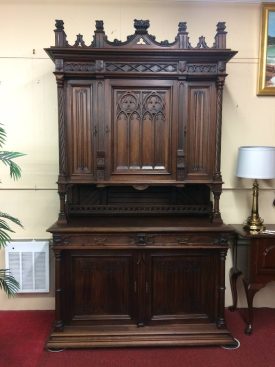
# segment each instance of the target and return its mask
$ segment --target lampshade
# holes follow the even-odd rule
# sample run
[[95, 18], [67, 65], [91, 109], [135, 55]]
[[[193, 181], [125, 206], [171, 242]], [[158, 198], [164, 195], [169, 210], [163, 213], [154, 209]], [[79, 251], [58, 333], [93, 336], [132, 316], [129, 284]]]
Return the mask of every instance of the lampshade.
[[237, 171], [236, 176], [244, 178], [259, 179], [271, 179], [275, 178], [275, 147], [265, 146], [243, 146], [239, 147], [238, 156], [237, 167]]

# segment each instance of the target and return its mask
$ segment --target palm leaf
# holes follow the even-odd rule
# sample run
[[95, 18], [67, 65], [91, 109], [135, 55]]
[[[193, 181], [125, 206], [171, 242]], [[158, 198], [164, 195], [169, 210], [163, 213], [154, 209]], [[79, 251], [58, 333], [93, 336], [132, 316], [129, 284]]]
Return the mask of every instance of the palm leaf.
[[[21, 222], [16, 218], [6, 213], [0, 212], [0, 249], [6, 245], [11, 239], [9, 233], [14, 232], [10, 226], [8, 222], [12, 222], [12, 223], [22, 227]], [[10, 175], [15, 181], [21, 177], [21, 168], [13, 160], [19, 157], [24, 156], [24, 154], [17, 152], [4, 151], [0, 151], [0, 159], [5, 165], [9, 167]], [[0, 290], [2, 289], [9, 297], [15, 295], [20, 288], [18, 281], [14, 278], [8, 269], [0, 269]], [[0, 122], [0, 148], [2, 148], [6, 140], [6, 133], [4, 128]]]
[[14, 232], [6, 221], [2, 219], [0, 219], [0, 229], [2, 229], [6, 231], [13, 232]]
[[14, 159], [26, 155], [24, 154], [19, 152], [1, 151], [0, 152], [0, 161], [1, 161], [7, 166], [10, 168], [10, 176], [15, 180], [19, 179], [21, 176], [21, 168], [12, 160]]
[[0, 269], [0, 289], [4, 289], [3, 290], [8, 296], [9, 297], [14, 296], [20, 288], [20, 286], [18, 282], [12, 275], [9, 269]]
[[4, 144], [6, 140], [6, 133], [3, 127], [2, 128], [2, 124], [0, 124], [0, 146], [1, 148]]
[[7, 243], [11, 241], [11, 239], [10, 235], [6, 232], [4, 230], [0, 229], [0, 250], [3, 247], [5, 247]]
[[15, 224], [23, 228], [23, 226], [20, 221], [20, 220], [6, 213], [2, 212], [0, 212], [0, 218], [4, 218], [9, 220]]
[[11, 239], [11, 238], [8, 232], [14, 232], [7, 222], [6, 220], [8, 220], [17, 225], [21, 227], [23, 227], [20, 221], [16, 218], [6, 213], [0, 212], [0, 249], [6, 245]]

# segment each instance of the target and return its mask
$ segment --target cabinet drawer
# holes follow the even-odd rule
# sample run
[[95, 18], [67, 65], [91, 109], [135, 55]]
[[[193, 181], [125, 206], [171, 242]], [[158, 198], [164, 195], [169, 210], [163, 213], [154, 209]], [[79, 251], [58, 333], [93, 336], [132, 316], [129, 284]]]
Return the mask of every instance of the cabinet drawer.
[[253, 275], [259, 277], [264, 276], [269, 276], [274, 277], [275, 273], [275, 243], [274, 239], [269, 238], [265, 239], [261, 238], [256, 240], [254, 244], [254, 251], [252, 254], [252, 269], [255, 269], [255, 274]]
[[129, 246], [131, 240], [130, 236], [126, 235], [114, 234], [97, 234], [71, 234], [53, 235], [54, 248], [58, 246], [72, 248], [79, 248], [86, 247], [84, 248], [93, 247], [118, 246], [122, 247], [125, 246]]
[[176, 233], [172, 234], [157, 234], [153, 237], [154, 243], [152, 243], [156, 246], [161, 245], [159, 246], [188, 247], [203, 247], [212, 246], [210, 247], [216, 246], [220, 247], [222, 245], [227, 245], [229, 239], [214, 234], [210, 234], [200, 233], [202, 234], [194, 233]]
[[54, 247], [71, 248], [95, 248], [116, 247], [120, 248], [129, 247], [133, 248], [146, 247], [152, 248], [165, 247], [181, 248], [188, 247], [216, 247], [227, 246], [228, 242], [228, 237], [215, 234], [195, 233], [174, 233], [170, 234], [164, 233], [163, 234], [159, 233], [138, 232], [136, 233], [131, 233], [123, 234], [125, 233], [109, 234], [64, 234], [60, 235], [56, 234], [53, 239]]

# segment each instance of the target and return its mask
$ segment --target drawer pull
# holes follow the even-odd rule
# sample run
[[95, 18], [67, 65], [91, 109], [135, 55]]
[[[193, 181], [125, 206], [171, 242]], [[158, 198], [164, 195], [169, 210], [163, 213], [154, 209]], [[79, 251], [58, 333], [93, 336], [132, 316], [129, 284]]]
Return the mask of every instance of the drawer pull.
[[140, 245], [138, 246], [143, 246], [148, 245], [153, 243], [152, 238], [152, 236], [149, 236], [143, 233], [141, 233], [136, 235], [135, 244]]
[[182, 237], [184, 238], [178, 238], [177, 240], [178, 244], [180, 244], [185, 245], [190, 244], [190, 238], [186, 237]]
[[94, 240], [94, 241], [96, 245], [105, 244], [106, 240], [106, 237], [96, 237]]
[[264, 253], [263, 251], [264, 256], [267, 256], [271, 250], [272, 251], [275, 247], [275, 246], [271, 245], [273, 246], [269, 246], [265, 248]]

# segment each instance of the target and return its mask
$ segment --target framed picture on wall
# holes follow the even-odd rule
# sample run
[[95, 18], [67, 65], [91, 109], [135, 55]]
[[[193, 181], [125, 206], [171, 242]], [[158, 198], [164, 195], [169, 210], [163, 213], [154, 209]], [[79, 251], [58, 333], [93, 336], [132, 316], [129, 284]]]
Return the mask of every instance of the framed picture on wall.
[[259, 63], [258, 82], [257, 95], [275, 95], [275, 3], [262, 3], [262, 14], [261, 31], [260, 48]]

